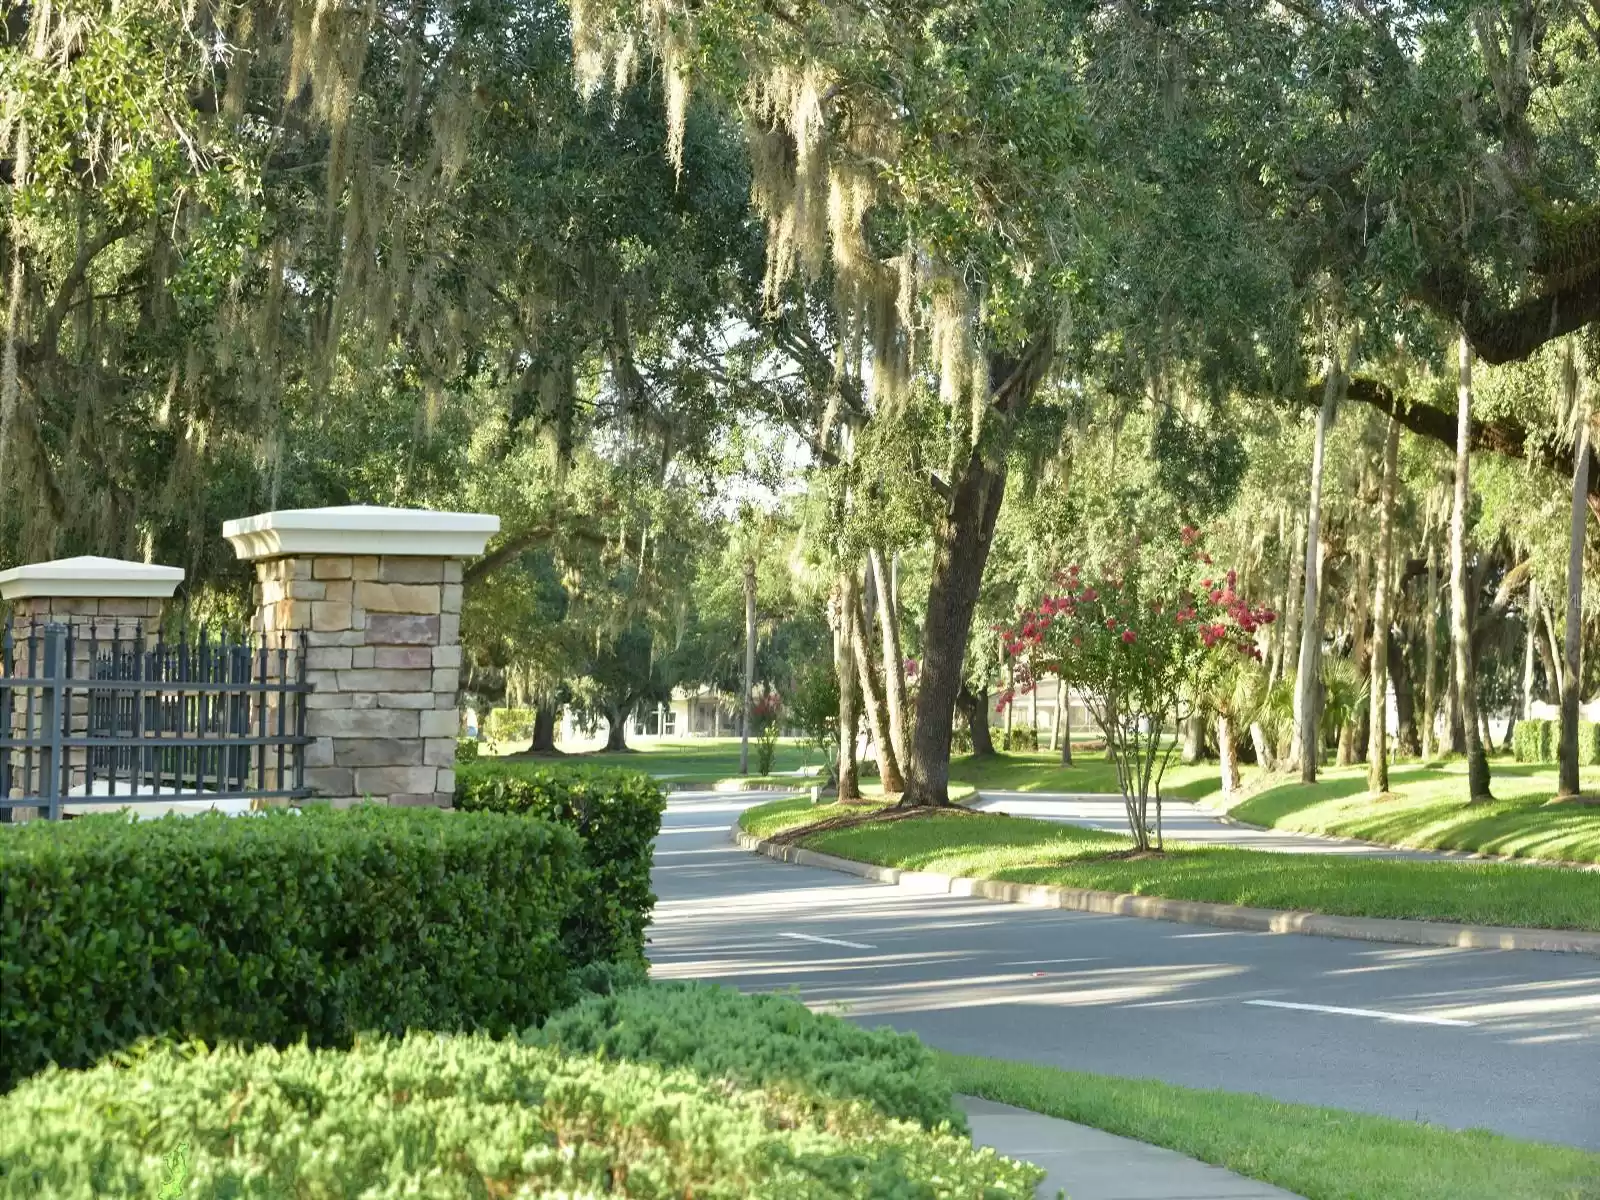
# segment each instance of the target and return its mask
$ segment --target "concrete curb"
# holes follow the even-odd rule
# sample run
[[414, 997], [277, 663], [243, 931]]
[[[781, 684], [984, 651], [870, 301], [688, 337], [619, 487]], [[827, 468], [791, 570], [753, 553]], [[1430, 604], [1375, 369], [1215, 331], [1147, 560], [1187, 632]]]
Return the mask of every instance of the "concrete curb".
[[1095, 890], [958, 877], [879, 866], [762, 840], [741, 831], [736, 823], [729, 829], [733, 841], [743, 849], [783, 862], [831, 870], [895, 886], [917, 893], [968, 896], [1031, 906], [1153, 919], [1249, 931], [1306, 935], [1425, 946], [1536, 951], [1600, 955], [1600, 933], [1466, 925], [1414, 920], [1363, 918], [1168, 899]]

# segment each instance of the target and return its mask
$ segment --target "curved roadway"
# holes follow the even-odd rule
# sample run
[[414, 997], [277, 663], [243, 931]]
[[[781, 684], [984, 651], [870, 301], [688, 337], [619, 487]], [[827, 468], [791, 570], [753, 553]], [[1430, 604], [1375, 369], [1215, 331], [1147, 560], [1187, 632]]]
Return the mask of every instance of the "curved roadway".
[[1037, 909], [945, 895], [923, 895], [826, 871], [783, 864], [737, 849], [728, 830], [740, 811], [771, 796], [681, 792], [671, 798], [656, 852], [654, 880], [659, 899], [650, 936], [655, 978], [714, 980], [752, 991], [795, 989], [808, 1004], [872, 1025], [891, 1024], [946, 1050], [1235, 1091], [1600, 1149], [1600, 958], [1542, 953], [1426, 948], [1223, 930], [1134, 918]]

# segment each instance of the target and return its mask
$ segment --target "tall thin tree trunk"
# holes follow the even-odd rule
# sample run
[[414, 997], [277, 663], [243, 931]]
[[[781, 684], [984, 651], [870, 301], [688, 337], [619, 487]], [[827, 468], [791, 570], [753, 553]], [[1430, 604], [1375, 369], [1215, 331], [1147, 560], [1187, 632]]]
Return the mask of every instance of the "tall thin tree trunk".
[[1053, 334], [1034, 341], [1016, 359], [992, 353], [988, 365], [991, 396], [985, 421], [991, 426], [972, 448], [950, 487], [950, 496], [935, 528], [934, 552], [922, 642], [923, 660], [908, 759], [902, 763], [908, 782], [902, 805], [947, 805], [952, 724], [955, 701], [961, 686], [968, 637], [1007, 477], [1006, 451], [1017, 419], [1028, 406], [1054, 355]]
[[1576, 797], [1580, 789], [1578, 727], [1582, 667], [1581, 658], [1583, 565], [1587, 519], [1589, 440], [1589, 414], [1579, 395], [1577, 368], [1572, 337], [1568, 337], [1564, 370], [1567, 411], [1576, 411], [1578, 429], [1575, 441], [1568, 570], [1564, 684], [1561, 693], [1558, 757], [1558, 798]]
[[1458, 340], [1458, 422], [1453, 504], [1451, 519], [1451, 629], [1454, 672], [1467, 745], [1469, 796], [1472, 800], [1491, 798], [1489, 766], [1480, 730], [1476, 682], [1473, 672], [1469, 598], [1467, 593], [1466, 532], [1467, 510], [1470, 500], [1470, 448], [1473, 353], [1464, 334]]
[[1544, 596], [1540, 596], [1540, 615], [1543, 634], [1540, 650], [1545, 662], [1547, 679], [1547, 693], [1550, 702], [1558, 704], [1565, 688], [1565, 674], [1562, 649], [1557, 640], [1553, 618]]
[[881, 782], [885, 794], [898, 794], [904, 791], [904, 781], [889, 729], [889, 711], [883, 689], [879, 684], [866, 618], [859, 602], [850, 607], [854, 625], [851, 638], [855, 662], [863, 693], [873, 739], [876, 748]]
[[1392, 572], [1393, 515], [1396, 485], [1399, 424], [1392, 415], [1388, 419], [1383, 457], [1375, 588], [1373, 603], [1373, 632], [1369, 686], [1368, 790], [1381, 795], [1389, 790], [1387, 729], [1389, 677], [1388, 672], [1390, 632], [1390, 593]]
[[886, 572], [882, 555], [877, 549], [869, 549], [869, 560], [879, 601], [878, 606], [890, 741], [897, 763], [903, 763], [906, 757], [906, 722], [909, 711], [905, 675], [905, 662], [900, 632], [896, 582], [891, 572]]
[[743, 582], [745, 606], [745, 634], [746, 638], [741, 723], [740, 775], [749, 775], [749, 751], [752, 695], [754, 684], [756, 652], [756, 575], [754, 558], [746, 558], [743, 564]]
[[[1352, 635], [1351, 661], [1355, 664], [1358, 674], [1365, 674], [1370, 671], [1369, 650], [1366, 628], [1369, 617], [1371, 557], [1363, 545], [1357, 552], [1357, 573], [1351, 607]], [[1338, 761], [1340, 765], [1351, 765], [1359, 760], [1359, 741], [1356, 718], [1354, 712], [1341, 728], [1338, 746]]]
[[1233, 797], [1240, 789], [1240, 772], [1238, 750], [1238, 733], [1235, 721], [1220, 711], [1217, 716], [1217, 733], [1221, 779], [1221, 789], [1224, 797]]
[[1306, 522], [1305, 580], [1301, 614], [1301, 635], [1294, 701], [1295, 752], [1298, 759], [1302, 783], [1315, 783], [1320, 757], [1320, 742], [1317, 716], [1321, 642], [1320, 601], [1320, 524], [1322, 489], [1327, 435], [1335, 419], [1342, 382], [1342, 365], [1336, 349], [1327, 355], [1324, 395], [1317, 417]]
[[[1286, 590], [1285, 615], [1278, 664], [1273, 678], [1274, 682], [1298, 672], [1298, 655], [1301, 636], [1301, 607], [1305, 582], [1305, 552], [1303, 515], [1296, 514], [1293, 524], [1293, 536], [1290, 544], [1289, 579]], [[1294, 759], [1292, 751], [1289, 758]]]
[[974, 692], [968, 685], [963, 684], [957, 698], [957, 703], [967, 721], [974, 757], [993, 757], [996, 753], [991, 734], [988, 716], [989, 708], [987, 691]]
[[1015, 683], [1014, 665], [1007, 654], [1002, 640], [1000, 644], [1000, 666], [1006, 682], [1006, 692], [1007, 700], [1003, 716], [1003, 735], [1002, 750], [1009, 752], [1013, 749], [1013, 732], [1015, 705], [1014, 699]]
[[1071, 766], [1073, 762], [1071, 713], [1070, 708], [1070, 690], [1064, 681], [1058, 675], [1057, 686], [1058, 691], [1057, 706], [1058, 725], [1060, 730], [1059, 744], [1060, 760], [1063, 766]]
[[842, 802], [860, 799], [857, 753], [858, 709], [854, 649], [854, 622], [850, 615], [857, 607], [855, 573], [847, 570], [840, 573], [836, 581], [833, 606], [834, 642], [834, 664], [839, 686], [839, 734], [838, 799]]
[[1439, 609], [1439, 564], [1438, 541], [1430, 521], [1426, 534], [1428, 546], [1427, 608], [1424, 617], [1425, 649], [1424, 712], [1421, 724], [1422, 743], [1421, 756], [1424, 761], [1431, 761], [1437, 753], [1436, 725], [1439, 708], [1437, 690], [1438, 675], [1437, 664], [1437, 620]]
[[1032, 749], [1037, 750], [1038, 746], [1037, 742], [1039, 726], [1038, 719], [1038, 679], [1034, 678], [1030, 689], [1029, 712], [1029, 722], [1034, 742]]
[[1521, 704], [1518, 716], [1524, 720], [1530, 719], [1535, 677], [1535, 666], [1537, 659], [1537, 644], [1540, 636], [1539, 617], [1539, 593], [1537, 579], [1530, 576], [1525, 622], [1524, 657]]
[[1053, 753], [1059, 749], [1062, 717], [1061, 708], [1061, 685], [1058, 678], [1056, 700], [1052, 712], [1052, 722], [1048, 750]]
[[1252, 721], [1249, 727], [1249, 733], [1259, 766], [1264, 773], [1277, 770], [1277, 764], [1272, 746], [1265, 729], [1259, 721]]

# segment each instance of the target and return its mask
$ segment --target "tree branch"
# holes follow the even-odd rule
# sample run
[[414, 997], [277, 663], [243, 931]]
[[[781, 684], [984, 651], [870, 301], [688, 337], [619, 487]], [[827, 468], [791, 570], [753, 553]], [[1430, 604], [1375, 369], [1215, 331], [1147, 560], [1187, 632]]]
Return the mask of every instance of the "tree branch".
[[[1347, 396], [1392, 416], [1411, 432], [1453, 449], [1456, 443], [1456, 416], [1425, 404], [1404, 404], [1385, 384], [1369, 379], [1357, 378], [1348, 381]], [[1473, 418], [1468, 441], [1473, 450], [1487, 451], [1511, 458], [1523, 459], [1570, 480], [1572, 470], [1571, 457], [1546, 444], [1536, 442], [1530, 449], [1528, 429], [1505, 420], [1485, 421]], [[1600, 456], [1591, 446], [1589, 470], [1589, 501], [1600, 518]], [[1320, 383], [1312, 391], [1320, 391]]]

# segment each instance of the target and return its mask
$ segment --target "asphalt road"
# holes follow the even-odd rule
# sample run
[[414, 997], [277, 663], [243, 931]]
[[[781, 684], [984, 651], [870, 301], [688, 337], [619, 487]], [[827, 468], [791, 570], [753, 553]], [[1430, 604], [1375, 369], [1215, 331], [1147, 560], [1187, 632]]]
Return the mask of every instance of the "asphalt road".
[[1600, 959], [1577, 955], [1428, 948], [1222, 930], [1142, 919], [1036, 909], [945, 895], [922, 895], [826, 871], [783, 864], [736, 849], [727, 832], [740, 810], [769, 797], [685, 793], [673, 796], [657, 846], [654, 879], [659, 898], [649, 946], [656, 979], [710, 979], [753, 991], [794, 989], [812, 1007], [910, 1031], [946, 1050], [1235, 1091], [1600, 1149]]

